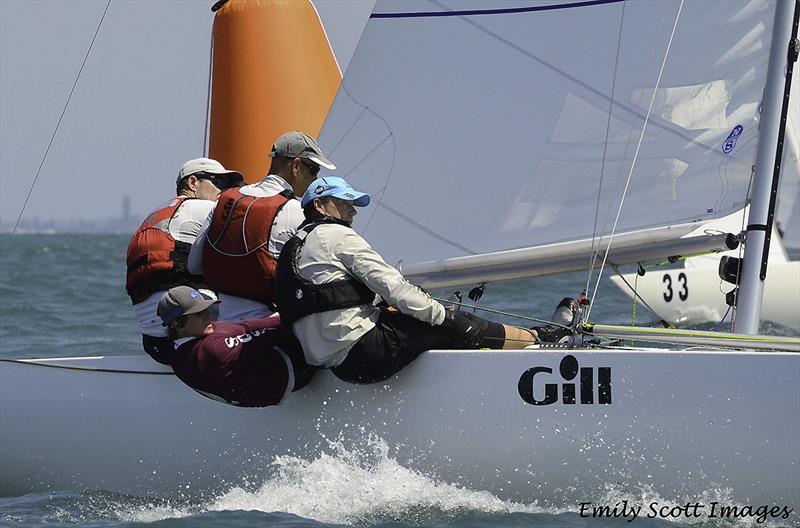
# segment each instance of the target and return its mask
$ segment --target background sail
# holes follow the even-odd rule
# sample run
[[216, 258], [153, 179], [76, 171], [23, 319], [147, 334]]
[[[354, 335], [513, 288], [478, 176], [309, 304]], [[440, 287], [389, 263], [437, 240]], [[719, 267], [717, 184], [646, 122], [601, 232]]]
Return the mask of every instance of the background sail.
[[247, 182], [257, 181], [266, 175], [269, 167], [268, 152], [276, 138], [288, 130], [302, 130], [313, 135], [318, 134], [341, 80], [341, 73], [314, 5], [309, 1], [262, 0], [258, 2], [242, 0], [229, 0], [215, 12], [213, 31], [213, 66], [210, 123], [209, 156], [243, 173]]
[[356, 218], [357, 226], [390, 263], [410, 264], [592, 237], [598, 210], [597, 233], [609, 233], [653, 93], [655, 100], [620, 221], [619, 232], [719, 218], [743, 206], [757, 147], [758, 110], [766, 75], [775, 4], [759, 0], [689, 1], [683, 6], [660, 85], [655, 84], [680, 4], [672, 0], [567, 2], [461, 2], [379, 1], [365, 30], [321, 134], [321, 143], [340, 169], [337, 173], [374, 195], [373, 204]]

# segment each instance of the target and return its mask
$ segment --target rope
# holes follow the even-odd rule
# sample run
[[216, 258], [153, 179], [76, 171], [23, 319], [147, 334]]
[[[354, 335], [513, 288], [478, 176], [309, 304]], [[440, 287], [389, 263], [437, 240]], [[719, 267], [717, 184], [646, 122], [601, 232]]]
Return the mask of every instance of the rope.
[[546, 324], [556, 326], [565, 329], [572, 329], [568, 326], [550, 321], [503, 311], [472, 305], [451, 300], [434, 297], [432, 296], [431, 298], [443, 304], [452, 305], [465, 308], [470, 308], [474, 310], [480, 310], [494, 314], [517, 318], [523, 320]]
[[591, 248], [589, 272], [587, 276], [586, 286], [583, 291], [589, 292], [589, 290], [595, 264], [597, 260], [597, 254], [595, 250], [596, 239], [602, 188], [605, 171], [608, 146], [608, 140], [615, 93], [616, 81], [621, 45], [621, 41], [624, 23], [625, 2], [623, 1], [619, 26], [618, 39], [615, 62], [612, 78], [612, 82], [605, 134], [601, 167], [598, 189]]
[[[681, 0], [667, 45], [653, 92], [634, 155], [615, 219], [593, 293], [590, 298], [595, 299], [598, 290], [600, 281], [610, 250], [614, 235], [615, 235], [624, 202], [629, 188], [633, 173], [647, 127], [663, 73], [670, 50], [682, 9], [684, 0]], [[592, 305], [590, 305], [586, 315], [587, 321], [591, 313]]]
[[45, 152], [29, 190], [11, 234], [15, 234], [41, 172], [45, 162], [61, 124], [71, 99], [98, 34], [110, 5], [111, 0], [108, 0], [93, 37], [91, 41], [77, 75], [51, 137]]
[[717, 327], [723, 323], [728, 315], [731, 311], [732, 307], [729, 305], [725, 313], [719, 322], [715, 324], [712, 328], [712, 330], [716, 329]]
[[675, 328], [672, 324], [660, 318], [656, 312], [638, 293], [638, 280], [639, 274], [637, 273], [635, 281], [635, 287], [632, 287], [620, 272], [618, 266], [612, 264], [612, 267], [623, 282], [634, 294], [633, 303], [633, 322], [632, 326], [636, 327], [636, 303], [637, 299], [656, 317], [661, 321], [662, 325], [668, 328]]

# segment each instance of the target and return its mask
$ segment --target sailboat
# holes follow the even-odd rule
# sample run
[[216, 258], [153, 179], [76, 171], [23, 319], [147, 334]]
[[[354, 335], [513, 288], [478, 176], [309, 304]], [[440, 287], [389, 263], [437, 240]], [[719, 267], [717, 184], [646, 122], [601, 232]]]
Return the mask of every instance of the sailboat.
[[[703, 231], [704, 224], [745, 206], [752, 164], [757, 163], [749, 223], [767, 223], [761, 180], [770, 183], [787, 70], [787, 51], [800, 9], [795, 2], [617, 0], [464, 2], [378, 1], [320, 133], [320, 141], [347, 179], [372, 194], [374, 206], [359, 217], [356, 228], [411, 279], [430, 289], [472, 284], [491, 288], [492, 282], [650, 258], [723, 248], [735, 237]], [[358, 447], [380, 438], [397, 462], [434, 478], [509, 499], [575, 508], [581, 502], [604, 499], [610, 491], [677, 502], [718, 497], [730, 505], [765, 504], [800, 509], [800, 339], [758, 335], [745, 325], [735, 334], [628, 329], [594, 324], [589, 308], [572, 344], [515, 351], [429, 351], [383, 385], [349, 386], [325, 371], [279, 407], [239, 409], [206, 398], [182, 385], [169, 370], [143, 355], [0, 361], [0, 495], [59, 489], [101, 489], [145, 496], [207, 497], [234, 487], [254, 487], [277, 470], [271, 463], [283, 454], [317, 457], [331, 442]], [[748, 234], [746, 262], [761, 262], [749, 252], [759, 244], [758, 229]], [[642, 347], [641, 340], [684, 344], [676, 349]], [[748, 277], [746, 268], [739, 302], [752, 304]], [[619, 341], [591, 343], [605, 338], [638, 340], [635, 347]], [[757, 311], [739, 324], [759, 320]]]

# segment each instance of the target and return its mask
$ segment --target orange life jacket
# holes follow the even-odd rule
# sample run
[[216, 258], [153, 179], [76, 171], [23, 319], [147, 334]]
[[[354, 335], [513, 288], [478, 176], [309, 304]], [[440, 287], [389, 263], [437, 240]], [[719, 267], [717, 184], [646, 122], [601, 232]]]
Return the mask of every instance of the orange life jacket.
[[209, 287], [216, 291], [250, 299], [272, 306], [274, 301], [274, 283], [276, 260], [269, 250], [270, 231], [277, 215], [293, 195], [288, 191], [269, 197], [255, 197], [242, 194], [237, 187], [222, 192], [213, 214], [203, 249], [203, 260], [204, 278]]
[[143, 222], [131, 238], [127, 254], [126, 290], [133, 304], [138, 304], [155, 292], [169, 289], [175, 286], [182, 285], [202, 286], [202, 277], [192, 275], [188, 272], [187, 263], [191, 244], [175, 240], [169, 233], [169, 223], [187, 197], [178, 197], [165, 207], [152, 212]]

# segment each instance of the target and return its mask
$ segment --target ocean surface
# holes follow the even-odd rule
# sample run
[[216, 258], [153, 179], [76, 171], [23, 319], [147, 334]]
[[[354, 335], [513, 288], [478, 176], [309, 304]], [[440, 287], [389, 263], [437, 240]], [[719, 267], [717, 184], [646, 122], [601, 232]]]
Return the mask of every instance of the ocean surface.
[[[37, 526], [152, 527], [236, 527], [259, 526], [296, 527], [488, 527], [561, 527], [796, 526], [797, 514], [792, 517], [793, 524], [771, 521], [760, 523], [754, 518], [739, 521], [638, 519], [631, 524], [624, 518], [583, 518], [575, 508], [549, 509], [538, 506], [535, 496], [527, 503], [506, 502], [486, 491], [464, 489], [405, 468], [378, 447], [372, 457], [357, 457], [343, 449], [321, 457], [290, 456], [279, 462], [292, 468], [257, 486], [235, 488], [208, 501], [186, 502], [177, 494], [173, 500], [121, 495], [104, 490], [70, 490], [0, 499], [0, 526], [25, 528]], [[122, 235], [0, 235], [0, 357], [7, 358], [141, 354], [140, 338], [124, 288], [125, 253], [129, 237]], [[488, 286], [479, 306], [547, 319], [562, 296], [578, 296], [587, 281], [585, 272]], [[604, 278], [596, 297], [592, 317], [595, 323], [630, 324], [632, 317], [632, 301]], [[610, 482], [606, 504], [628, 499], [664, 501], [645, 487], [637, 497], [620, 496]], [[782, 329], [765, 322], [761, 332], [797, 335], [798, 329]], [[638, 323], [644, 325], [655, 320], [639, 306], [637, 315]], [[509, 316], [485, 314], [488, 318], [516, 324], [524, 323]], [[712, 490], [710, 500], [726, 497], [724, 490]], [[450, 292], [432, 292], [446, 297]]]

